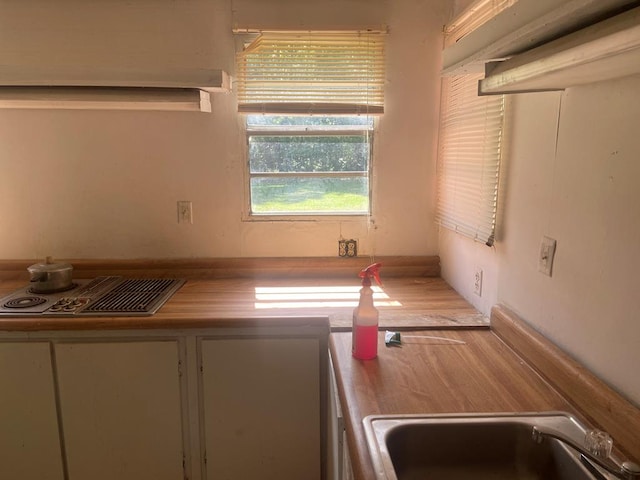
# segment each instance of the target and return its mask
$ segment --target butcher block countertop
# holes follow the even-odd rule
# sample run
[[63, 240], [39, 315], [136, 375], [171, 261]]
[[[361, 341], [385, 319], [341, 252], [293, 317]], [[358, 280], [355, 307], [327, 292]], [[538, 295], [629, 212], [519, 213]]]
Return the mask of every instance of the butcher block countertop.
[[[330, 340], [331, 350], [345, 422], [348, 442], [355, 478], [364, 480], [375, 478], [368, 452], [362, 420], [368, 415], [383, 414], [413, 414], [516, 412], [572, 410], [570, 404], [546, 383], [490, 331], [430, 331], [424, 333], [464, 341], [465, 344], [426, 339], [408, 338], [401, 348], [384, 346], [384, 332], [380, 333], [378, 358], [370, 361], [361, 361], [351, 358], [351, 335], [347, 333], [333, 333]], [[421, 332], [411, 332], [416, 336]]]
[[[356, 274], [374, 259], [357, 257], [348, 259], [326, 258], [163, 260], [118, 261], [56, 260], [73, 264], [75, 278], [93, 278], [104, 275], [119, 275], [131, 278], [185, 278], [186, 282], [155, 315], [143, 317], [0, 317], [0, 331], [10, 335], [29, 335], [35, 331], [77, 330], [162, 329], [287, 325], [297, 321], [331, 326], [330, 347], [355, 475], [358, 480], [374, 478], [361, 422], [366, 415], [406, 413], [522, 412], [560, 410], [573, 413], [586, 424], [608, 431], [613, 437], [619, 452], [636, 461], [640, 461], [640, 409], [630, 403], [530, 328], [508, 309], [496, 305], [489, 322], [440, 278], [439, 257], [388, 257], [375, 259], [382, 262], [383, 291], [374, 298], [380, 314], [379, 357], [370, 361], [356, 361], [351, 356], [351, 317], [360, 284]], [[26, 267], [36, 261], [0, 261], [0, 298], [29, 283]], [[384, 347], [384, 329], [402, 330], [405, 339], [403, 347]], [[419, 333], [459, 340], [465, 344], [430, 339], [408, 338]]]
[[[505, 308], [497, 307], [491, 317], [492, 330], [468, 329], [416, 331], [409, 332], [401, 347], [385, 347], [383, 331], [379, 332], [378, 356], [375, 360], [363, 361], [351, 358], [351, 332], [335, 332], [331, 334], [330, 348], [355, 479], [362, 480], [375, 478], [368, 450], [362, 421], [367, 415], [388, 414], [495, 413], [522, 412], [567, 411], [587, 426], [600, 428], [611, 434], [620, 454], [637, 462], [640, 455], [640, 410], [611, 390], [604, 384], [537, 334], [520, 323], [516, 315]], [[424, 335], [449, 338], [463, 343], [427, 338], [412, 338], [408, 336]], [[517, 344], [523, 349], [517, 352], [512, 348]]]
[[[0, 316], [0, 330], [120, 329], [141, 328], [194, 328], [287, 322], [287, 318], [326, 317], [335, 331], [351, 329], [353, 307], [357, 304], [360, 282], [357, 272], [371, 261], [367, 258], [345, 259], [313, 259], [247, 259], [168, 261], [69, 261], [74, 267], [74, 278], [92, 278], [103, 275], [120, 275], [132, 278], [169, 277], [187, 279], [186, 283], [153, 316], [133, 317], [12, 317]], [[409, 328], [488, 327], [488, 321], [439, 277], [438, 257], [387, 257], [382, 259], [383, 286], [375, 300], [380, 313], [380, 326], [398, 329]], [[28, 284], [27, 261], [0, 262], [0, 298]]]

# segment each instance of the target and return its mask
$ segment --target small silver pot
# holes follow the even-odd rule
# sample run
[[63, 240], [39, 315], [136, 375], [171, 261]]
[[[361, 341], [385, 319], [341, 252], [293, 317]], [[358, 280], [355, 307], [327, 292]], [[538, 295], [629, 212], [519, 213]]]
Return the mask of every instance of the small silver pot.
[[67, 290], [71, 288], [73, 284], [72, 279], [73, 268], [71, 264], [65, 263], [53, 263], [51, 257], [47, 257], [45, 263], [40, 263], [29, 266], [27, 269], [29, 271], [31, 284], [31, 290], [36, 293], [49, 293]]

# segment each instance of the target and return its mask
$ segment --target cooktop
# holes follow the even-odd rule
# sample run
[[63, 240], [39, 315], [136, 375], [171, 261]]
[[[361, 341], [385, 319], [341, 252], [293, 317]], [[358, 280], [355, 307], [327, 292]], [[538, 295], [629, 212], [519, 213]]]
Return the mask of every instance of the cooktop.
[[0, 316], [129, 316], [152, 315], [185, 283], [185, 279], [143, 278], [127, 278], [119, 276], [103, 276], [92, 279], [75, 279], [69, 290], [52, 293], [34, 293], [30, 286], [26, 286], [0, 299]]

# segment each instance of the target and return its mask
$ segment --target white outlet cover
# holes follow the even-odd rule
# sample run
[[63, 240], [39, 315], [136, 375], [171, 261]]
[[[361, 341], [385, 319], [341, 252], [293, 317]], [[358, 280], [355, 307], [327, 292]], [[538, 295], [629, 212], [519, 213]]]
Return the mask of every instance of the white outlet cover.
[[481, 297], [482, 291], [482, 285], [483, 273], [482, 269], [477, 269], [475, 272], [474, 277], [473, 293]]
[[540, 272], [550, 277], [552, 276], [552, 270], [554, 258], [556, 247], [556, 240], [550, 237], [544, 236], [542, 240], [540, 249], [539, 258], [539, 263], [538, 268]]

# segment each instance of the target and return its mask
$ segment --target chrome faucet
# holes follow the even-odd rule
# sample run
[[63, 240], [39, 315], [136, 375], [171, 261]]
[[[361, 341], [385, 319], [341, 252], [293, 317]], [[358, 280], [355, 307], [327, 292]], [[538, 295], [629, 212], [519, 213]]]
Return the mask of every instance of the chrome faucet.
[[600, 467], [609, 473], [621, 479], [628, 480], [640, 480], [640, 466], [634, 462], [630, 461], [624, 461], [619, 463], [611, 457], [612, 441], [607, 433], [597, 430], [592, 430], [587, 432], [583, 444], [578, 443], [564, 434], [556, 430], [540, 426], [534, 426], [532, 432], [532, 437], [535, 442], [541, 443], [545, 437], [553, 438], [565, 444], [579, 452], [584, 458]]

